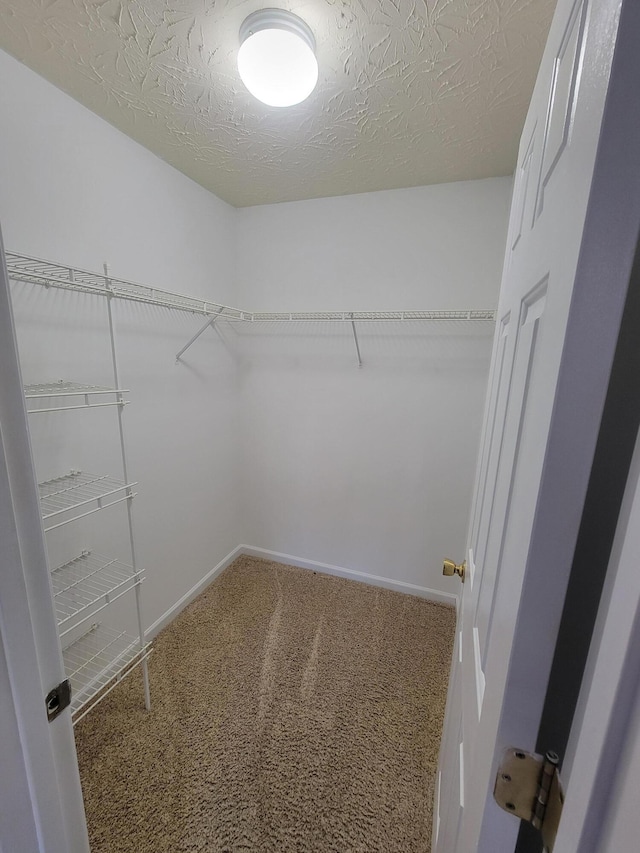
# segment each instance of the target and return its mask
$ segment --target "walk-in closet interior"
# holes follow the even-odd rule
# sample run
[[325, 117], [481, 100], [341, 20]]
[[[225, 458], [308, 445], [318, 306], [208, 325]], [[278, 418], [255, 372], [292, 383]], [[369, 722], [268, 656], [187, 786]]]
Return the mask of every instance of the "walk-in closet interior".
[[[184, 117], [189, 101], [189, 54], [227, 13], [234, 23], [260, 7], [252, 3], [22, 3], [0, 0], [0, 155], [0, 216], [32, 450], [61, 643], [71, 694], [92, 850], [302, 850], [426, 851], [458, 588], [442, 574], [442, 557], [464, 555], [504, 253], [518, 139], [548, 26], [552, 3], [509, 11], [517, 37], [486, 50], [509, 67], [509, 85], [491, 76], [491, 97], [476, 83], [480, 65], [455, 47], [443, 86], [461, 100], [453, 113], [433, 82], [423, 98], [412, 95], [431, 33], [442, 45], [434, 54], [443, 63], [452, 34], [473, 40], [485, 25], [475, 3], [450, 3], [452, 19], [437, 15], [439, 4], [379, 3], [294, 3], [286, 7], [316, 22], [320, 61], [333, 25], [395, 53], [395, 62], [373, 56], [369, 70], [320, 65], [320, 93], [327, 91], [323, 128], [299, 106], [290, 139], [273, 108], [260, 112], [243, 90], [239, 107], [199, 94], [193, 120]], [[367, 798], [347, 815], [360, 834], [341, 836], [331, 822], [339, 806], [311, 797], [308, 813], [292, 799], [299, 755], [321, 766], [326, 742], [309, 734], [344, 720], [343, 754], [358, 737], [358, 709], [314, 711], [298, 745], [283, 741], [281, 727], [296, 729], [296, 717], [246, 717], [256, 755], [289, 768], [262, 781], [276, 790], [271, 810], [299, 814], [289, 836], [278, 828], [242, 838], [242, 809], [234, 813], [222, 793], [241, 799], [243, 767], [220, 776], [243, 704], [212, 733], [206, 729], [207, 701], [197, 698], [206, 680], [227, 714], [223, 689], [244, 674], [258, 704], [281, 687], [280, 676], [300, 650], [300, 677], [291, 696], [320, 689], [310, 674], [335, 637], [341, 640], [323, 665], [326, 694], [373, 675], [374, 659], [397, 646], [384, 678], [416, 658], [415, 687], [397, 683], [394, 703], [440, 672], [437, 715], [427, 700], [416, 709], [436, 746], [426, 765], [420, 802], [399, 782], [404, 809], [388, 825], [422, 819], [420, 833], [367, 836]], [[187, 782], [159, 774], [167, 787], [152, 813], [123, 796], [113, 805], [98, 776], [144, 777], [150, 793], [155, 771], [134, 750], [143, 730], [155, 765], [186, 767], [190, 747], [199, 755], [189, 774], [210, 764], [196, 799], [220, 787], [205, 817], [178, 802]], [[146, 82], [114, 40], [142, 39], [160, 9], [156, 57]], [[219, 157], [220, 191], [201, 134], [226, 109], [222, 135], [237, 127], [239, 150]], [[442, 145], [450, 151], [430, 173], [427, 162], [433, 141], [410, 117], [415, 109], [437, 112]], [[181, 709], [194, 705], [208, 745], [204, 751], [181, 730]], [[372, 770], [353, 755], [345, 772], [363, 773], [370, 791], [385, 786], [385, 762]], [[476, 97], [483, 99], [482, 116], [456, 140], [451, 129]], [[372, 88], [383, 101], [390, 91], [406, 91], [406, 114], [396, 102], [370, 116]], [[106, 40], [103, 60], [83, 55], [84, 26]], [[157, 85], [181, 110], [173, 125], [154, 100]], [[425, 151], [420, 172], [398, 142], [404, 137]], [[404, 717], [385, 728], [386, 745], [414, 725]], [[254, 612], [253, 621], [233, 623], [240, 601]], [[426, 649], [423, 630], [441, 634], [443, 647]], [[143, 120], [137, 95], [149, 85], [148, 115]], [[240, 634], [256, 642], [233, 658]], [[258, 794], [245, 802], [248, 812], [264, 807]], [[334, 103], [350, 80], [343, 113]], [[225, 832], [212, 829], [212, 811], [220, 814]], [[103, 806], [111, 829], [94, 824]], [[79, 829], [72, 853], [86, 849]], [[345, 681], [340, 654], [351, 660]], [[237, 86], [221, 81], [224, 97]], [[286, 611], [294, 626], [285, 638]]]

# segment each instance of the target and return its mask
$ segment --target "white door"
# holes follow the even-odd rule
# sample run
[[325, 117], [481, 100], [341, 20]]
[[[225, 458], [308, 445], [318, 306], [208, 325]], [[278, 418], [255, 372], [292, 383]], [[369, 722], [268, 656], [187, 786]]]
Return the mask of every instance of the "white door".
[[2, 564], [0, 574], [0, 785], [0, 852], [5, 853], [88, 853], [89, 848], [69, 709], [48, 723], [44, 697], [65, 677], [53, 608], [35, 476], [33, 467], [2, 241], [0, 235], [0, 541], [2, 545]]
[[[462, 587], [458, 637], [442, 745], [434, 817], [434, 853], [493, 853], [514, 850], [520, 822], [498, 809], [491, 797], [498, 757], [507, 745], [533, 751], [617, 336], [638, 222], [637, 195], [626, 197], [610, 154], [634, 111], [637, 121], [636, 90], [624, 59], [638, 49], [618, 44], [615, 66], [611, 67], [622, 8], [630, 17], [632, 0], [559, 0], [522, 136], [513, 195], [477, 479], [469, 532], [466, 581]], [[629, 94], [627, 115], [608, 106], [621, 90]], [[620, 214], [613, 239], [610, 224]]]

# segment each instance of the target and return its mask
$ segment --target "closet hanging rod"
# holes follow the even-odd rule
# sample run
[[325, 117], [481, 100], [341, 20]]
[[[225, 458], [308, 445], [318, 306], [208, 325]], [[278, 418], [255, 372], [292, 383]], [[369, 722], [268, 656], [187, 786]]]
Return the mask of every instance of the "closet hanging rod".
[[112, 277], [103, 273], [95, 273], [13, 252], [6, 252], [7, 268], [10, 280], [31, 283], [43, 286], [84, 292], [124, 299], [188, 312], [222, 320], [254, 323], [321, 322], [365, 322], [458, 321], [495, 322], [495, 309], [374, 311], [270, 312], [252, 312]]

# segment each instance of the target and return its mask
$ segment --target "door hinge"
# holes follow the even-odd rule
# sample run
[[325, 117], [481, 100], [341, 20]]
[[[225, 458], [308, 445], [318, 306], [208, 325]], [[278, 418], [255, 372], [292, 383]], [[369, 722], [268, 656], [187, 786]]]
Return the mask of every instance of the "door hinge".
[[71, 685], [69, 679], [65, 679], [56, 687], [47, 694], [45, 701], [47, 716], [49, 722], [56, 718], [59, 714], [69, 706], [71, 701]]
[[559, 757], [551, 751], [544, 756], [510, 748], [506, 750], [498, 769], [494, 791], [494, 797], [499, 806], [511, 814], [530, 823], [541, 832], [545, 851], [551, 852], [554, 846], [564, 800], [564, 794], [558, 770]]

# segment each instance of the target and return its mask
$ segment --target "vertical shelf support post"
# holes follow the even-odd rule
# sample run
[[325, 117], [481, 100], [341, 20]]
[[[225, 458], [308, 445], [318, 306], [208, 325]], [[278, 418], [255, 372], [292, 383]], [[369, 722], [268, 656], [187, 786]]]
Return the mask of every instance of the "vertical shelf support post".
[[[119, 433], [123, 471], [125, 483], [129, 483], [126, 449], [123, 424], [123, 397], [120, 384], [114, 324], [113, 320], [111, 287], [108, 264], [104, 264], [105, 287], [107, 291], [106, 300], [114, 382], [114, 386], [117, 390], [117, 399], [119, 404], [117, 408]], [[126, 502], [130, 545], [133, 571], [137, 573], [137, 568], [133, 521], [133, 492], [130, 486], [126, 492], [128, 498]], [[138, 583], [135, 587], [135, 595], [140, 647], [141, 651], [145, 644], [145, 636], [141, 596], [141, 588]], [[148, 663], [145, 658], [141, 663], [143, 676], [145, 705], [148, 712], [151, 707], [151, 703], [148, 668]]]

